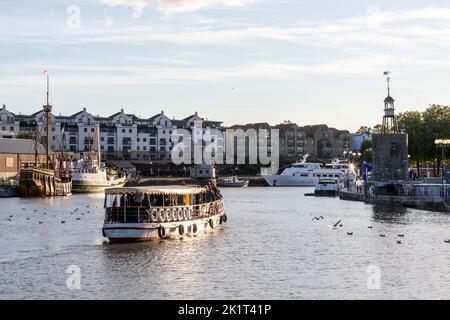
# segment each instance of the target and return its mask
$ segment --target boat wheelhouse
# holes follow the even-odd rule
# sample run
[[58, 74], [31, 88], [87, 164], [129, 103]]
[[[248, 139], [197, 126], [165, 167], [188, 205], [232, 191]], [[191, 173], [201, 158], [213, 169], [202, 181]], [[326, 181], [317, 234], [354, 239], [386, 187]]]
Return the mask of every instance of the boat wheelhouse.
[[111, 242], [123, 242], [142, 241], [190, 236], [210, 231], [221, 226], [227, 219], [224, 209], [223, 200], [219, 190], [211, 186], [202, 187], [178, 186], [153, 186], [151, 187], [141, 187], [109, 188], [105, 190], [105, 218], [103, 228], [103, 236], [107, 237]]

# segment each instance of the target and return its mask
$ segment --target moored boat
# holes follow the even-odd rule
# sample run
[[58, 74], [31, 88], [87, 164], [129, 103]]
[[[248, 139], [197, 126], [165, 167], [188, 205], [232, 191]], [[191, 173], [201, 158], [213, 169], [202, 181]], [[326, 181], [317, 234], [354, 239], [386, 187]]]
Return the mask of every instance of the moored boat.
[[207, 232], [220, 227], [227, 219], [224, 208], [223, 200], [219, 190], [211, 186], [201, 187], [179, 186], [153, 186], [150, 187], [109, 188], [105, 190], [105, 218], [102, 231], [104, 236], [112, 242], [124, 242], [143, 241], [191, 236]]
[[19, 196], [19, 193], [18, 182], [14, 180], [9, 180], [11, 181], [4, 181], [0, 182], [0, 198], [17, 197]]
[[39, 163], [38, 158], [39, 132], [36, 128], [34, 140], [35, 142], [35, 162], [33, 166], [27, 166], [20, 169], [19, 176], [19, 190], [20, 194], [26, 197], [66, 196], [71, 195], [72, 189], [72, 182], [70, 173], [64, 167], [64, 146], [61, 147], [61, 153], [58, 158], [60, 160], [58, 168], [54, 155], [50, 156], [52, 152], [49, 145], [50, 137], [50, 114], [53, 108], [49, 103], [49, 77], [46, 71], [47, 75], [47, 103], [43, 107], [45, 122], [45, 133], [46, 131], [45, 142], [46, 158], [45, 163]]
[[294, 186], [300, 187], [315, 186], [321, 178], [336, 178], [342, 181], [346, 181], [351, 182], [355, 181], [356, 177], [353, 166], [346, 161], [336, 160], [331, 163], [323, 165], [319, 163], [307, 162], [308, 155], [305, 155], [302, 161], [297, 163], [292, 164], [280, 174], [262, 174], [262, 177], [265, 179], [269, 186], [277, 186], [281, 187]]
[[222, 178], [218, 180], [218, 185], [221, 187], [248, 187], [249, 181], [248, 179], [239, 179], [238, 177], [234, 176], [232, 177], [228, 177]]
[[123, 187], [127, 181], [127, 177], [124, 175], [122, 176], [114, 174], [109, 174], [106, 168], [99, 168], [96, 166], [87, 167], [85, 166], [80, 168], [76, 168], [71, 171], [72, 177], [72, 191], [75, 193], [96, 193], [103, 192], [106, 188], [115, 187]]
[[26, 197], [34, 197], [57, 196], [66, 196], [71, 195], [72, 183], [70, 175], [64, 176], [57, 175], [54, 170], [36, 167], [32, 167], [28, 168], [24, 168], [20, 170], [19, 190], [20, 194]]
[[340, 183], [338, 179], [326, 178], [322, 179], [320, 179], [318, 183], [315, 187], [314, 194], [314, 196], [326, 196], [333, 197], [338, 196], [340, 187]]
[[116, 172], [115, 170], [102, 166], [100, 147], [100, 138], [98, 128], [96, 131], [97, 138], [96, 139], [96, 152], [92, 142], [89, 146], [89, 151], [86, 159], [81, 159], [70, 164], [70, 170], [72, 177], [72, 189], [74, 193], [94, 193], [103, 192], [106, 188], [113, 187], [123, 187], [127, 181], [127, 176], [123, 173]]

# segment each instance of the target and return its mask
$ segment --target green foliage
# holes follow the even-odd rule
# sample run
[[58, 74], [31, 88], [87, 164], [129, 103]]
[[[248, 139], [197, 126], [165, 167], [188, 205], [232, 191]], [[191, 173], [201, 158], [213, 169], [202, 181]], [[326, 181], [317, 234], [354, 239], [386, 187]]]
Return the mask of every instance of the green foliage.
[[430, 105], [424, 112], [410, 111], [400, 114], [398, 118], [399, 128], [404, 132], [408, 134], [409, 152], [412, 160], [418, 163], [425, 161], [434, 161], [441, 158], [441, 153], [437, 149], [434, 141], [437, 139], [450, 139], [450, 106], [434, 105]]
[[360, 162], [367, 161], [365, 162], [371, 163], [373, 159], [372, 139], [367, 139], [362, 142], [360, 151], [361, 153], [361, 155]]
[[372, 130], [372, 128], [366, 126], [362, 126], [358, 129], [357, 133], [370, 133]]

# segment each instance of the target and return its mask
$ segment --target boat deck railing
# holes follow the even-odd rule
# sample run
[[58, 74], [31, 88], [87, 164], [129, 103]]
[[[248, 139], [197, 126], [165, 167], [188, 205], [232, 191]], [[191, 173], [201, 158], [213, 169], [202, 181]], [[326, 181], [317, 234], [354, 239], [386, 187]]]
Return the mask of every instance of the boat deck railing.
[[186, 221], [209, 217], [224, 212], [223, 199], [222, 199], [211, 202], [197, 205], [183, 206], [139, 206], [111, 207], [105, 208], [105, 223], [158, 223], [167, 222]]

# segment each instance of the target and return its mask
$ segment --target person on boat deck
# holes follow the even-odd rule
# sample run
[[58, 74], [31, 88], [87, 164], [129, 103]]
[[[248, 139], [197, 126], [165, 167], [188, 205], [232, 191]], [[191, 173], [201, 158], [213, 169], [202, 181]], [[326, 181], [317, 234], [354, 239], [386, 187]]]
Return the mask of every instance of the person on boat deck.
[[147, 193], [145, 193], [143, 199], [142, 205], [145, 207], [150, 207], [151, 209], [152, 205], [149, 194]]
[[212, 191], [210, 186], [208, 186], [206, 194], [206, 202], [211, 202], [215, 201], [215, 195], [213, 191]]
[[185, 194], [184, 197], [184, 206], [190, 206], [190, 196], [189, 194]]
[[124, 207], [125, 205], [125, 194], [121, 193], [120, 192], [119, 198], [120, 196], [120, 207]]
[[134, 203], [134, 206], [138, 206], [141, 207], [143, 203], [144, 197], [144, 196], [141, 192], [137, 191], [134, 195], [133, 199]]

